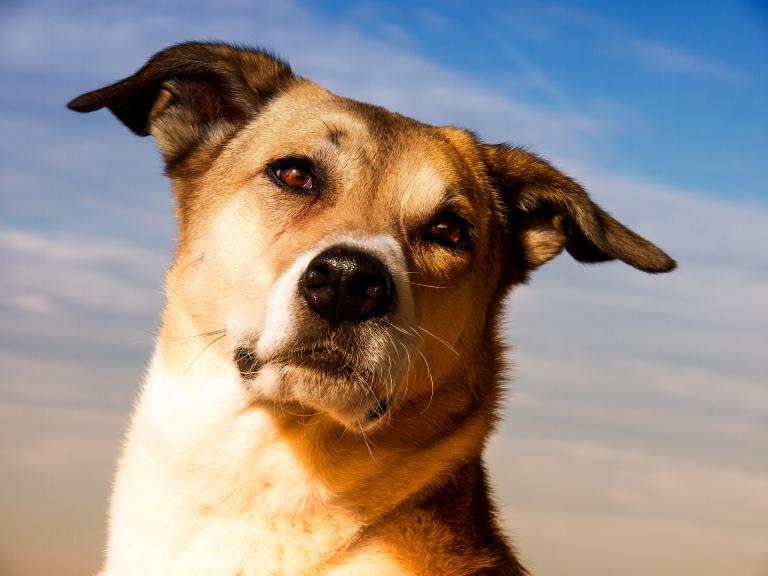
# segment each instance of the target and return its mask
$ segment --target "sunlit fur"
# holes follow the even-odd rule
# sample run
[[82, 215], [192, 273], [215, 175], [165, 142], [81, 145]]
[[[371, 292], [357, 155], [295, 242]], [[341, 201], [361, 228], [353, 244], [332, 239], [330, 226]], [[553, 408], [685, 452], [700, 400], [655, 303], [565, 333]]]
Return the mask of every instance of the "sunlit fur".
[[[501, 301], [507, 290], [564, 248], [585, 262], [618, 258], [645, 271], [667, 271], [675, 265], [662, 251], [622, 226], [591, 202], [582, 188], [543, 161], [521, 149], [485, 145], [464, 129], [431, 127], [383, 109], [342, 98], [292, 74], [286, 65], [263, 53], [216, 44], [184, 44], [158, 54], [137, 75], [69, 103], [79, 112], [108, 107], [137, 134], [153, 134], [160, 144], [177, 201], [178, 249], [166, 279], [166, 303], [156, 349], [129, 427], [112, 498], [108, 552], [102, 575], [452, 575], [525, 573], [497, 526], [482, 462], [483, 448], [494, 424], [502, 390], [501, 344], [496, 333]], [[296, 288], [308, 261], [329, 246], [352, 246], [378, 258], [392, 274], [396, 296], [392, 309], [382, 316], [333, 328], [309, 309]], [[314, 165], [319, 188], [311, 194], [285, 189], [270, 176], [269, 166], [284, 158], [302, 158]], [[452, 248], [430, 238], [428, 230], [447, 213], [467, 223], [461, 245]]]

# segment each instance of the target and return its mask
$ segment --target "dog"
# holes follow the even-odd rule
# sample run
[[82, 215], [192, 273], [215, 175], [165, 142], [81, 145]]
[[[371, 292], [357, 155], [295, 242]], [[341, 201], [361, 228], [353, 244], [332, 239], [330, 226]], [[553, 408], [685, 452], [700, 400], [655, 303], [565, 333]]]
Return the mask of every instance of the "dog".
[[81, 113], [107, 108], [135, 134], [156, 138], [175, 194], [179, 245], [167, 274], [161, 331], [127, 433], [111, 500], [108, 545], [101, 576], [244, 575], [520, 575], [526, 572], [497, 524], [483, 461], [483, 449], [496, 421], [502, 388], [502, 347], [497, 328], [504, 294], [564, 249], [582, 263], [617, 259], [650, 274], [671, 271], [676, 262], [598, 207], [578, 184], [532, 153], [503, 144], [485, 144], [466, 129], [430, 126], [377, 106], [340, 97], [293, 73], [289, 65], [267, 52], [219, 43], [185, 43], [160, 51], [132, 76], [74, 99], [67, 106]]

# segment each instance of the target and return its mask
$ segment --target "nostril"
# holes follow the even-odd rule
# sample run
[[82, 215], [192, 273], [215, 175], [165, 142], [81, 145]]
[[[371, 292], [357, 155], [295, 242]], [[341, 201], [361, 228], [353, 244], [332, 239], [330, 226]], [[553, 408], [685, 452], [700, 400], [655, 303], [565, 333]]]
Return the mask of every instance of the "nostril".
[[375, 281], [370, 274], [360, 270], [356, 270], [348, 275], [347, 279], [349, 290], [352, 294], [358, 297], [364, 297], [368, 296], [368, 290], [375, 287]]
[[357, 272], [353, 277], [351, 283], [351, 292], [357, 297], [370, 300], [377, 304], [387, 302], [391, 299], [392, 291], [391, 278], [386, 270], [382, 268], [382, 270], [362, 270]]
[[319, 264], [307, 270], [303, 280], [306, 286], [310, 288], [321, 288], [329, 285], [331, 280], [330, 276], [331, 276], [327, 266]]

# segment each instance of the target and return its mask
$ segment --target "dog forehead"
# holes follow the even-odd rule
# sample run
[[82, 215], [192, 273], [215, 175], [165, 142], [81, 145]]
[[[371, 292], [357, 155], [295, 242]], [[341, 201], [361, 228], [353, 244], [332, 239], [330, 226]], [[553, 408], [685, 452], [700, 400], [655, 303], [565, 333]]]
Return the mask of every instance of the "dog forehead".
[[[343, 138], [346, 145], [352, 144], [356, 147], [372, 150], [384, 134], [372, 130], [368, 121], [355, 110], [354, 101], [339, 97], [311, 81], [303, 81], [296, 84], [272, 100], [251, 122], [243, 131], [249, 145], [263, 143], [264, 147], [270, 150], [279, 150], [292, 147], [299, 151], [303, 148], [317, 147], [321, 143], [339, 147]], [[357, 102], [360, 107], [365, 106]]]
[[346, 200], [352, 202], [368, 201], [371, 209], [385, 206], [405, 218], [417, 220], [426, 218], [448, 197], [466, 199], [467, 204], [482, 203], [475, 175], [478, 154], [475, 139], [463, 130], [431, 126], [382, 107], [338, 96], [310, 81], [302, 81], [276, 98], [244, 130], [240, 159], [244, 154], [255, 163], [292, 156], [318, 158], [333, 165], [336, 173], [350, 184]]

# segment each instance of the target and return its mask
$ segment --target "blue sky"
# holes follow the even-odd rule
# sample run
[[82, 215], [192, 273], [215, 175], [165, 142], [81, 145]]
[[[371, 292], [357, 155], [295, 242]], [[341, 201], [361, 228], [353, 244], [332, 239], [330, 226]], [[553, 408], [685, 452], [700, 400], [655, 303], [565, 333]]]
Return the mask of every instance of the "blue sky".
[[768, 201], [764, 177], [765, 152], [768, 147], [768, 75], [766, 71], [766, 10], [756, 3], [738, 2], [542, 2], [485, 2], [482, 11], [469, 2], [383, 3], [355, 3], [327, 1], [316, 4], [327, 19], [355, 26], [373, 37], [412, 49], [443, 65], [461, 70], [468, 76], [498, 92], [568, 112], [594, 114], [601, 119], [600, 133], [595, 135], [593, 145], [621, 169], [718, 194], [750, 197]]
[[[589, 116], [597, 123], [589, 144], [621, 170], [714, 194], [742, 197], [764, 202], [768, 200], [763, 178], [764, 151], [768, 148], [768, 78], [764, 56], [768, 50], [766, 9], [757, 2], [650, 2], [641, 4], [621, 2], [484, 2], [481, 9], [467, 2], [344, 2], [327, 0], [310, 4], [320, 27], [331, 22], [334, 28], [349, 28], [368, 38], [392, 44], [441, 64], [503, 95], [548, 106], [556, 111]], [[14, 86], [27, 87], [23, 100], [14, 92], [4, 94], [4, 106], [23, 112], [40, 103], [34, 112], [62, 113], [39, 90], [54, 81], [23, 67], [10, 71]], [[258, 19], [258, 8], [235, 2], [204, 7], [190, 20], [202, 24], [206, 17], [222, 17], [224, 11], [235, 11]], [[110, 7], [115, 19], [127, 18], [158, 5], [138, 2], [124, 8]], [[243, 33], [230, 35], [239, 41], [260, 43], [259, 39]], [[290, 54], [290, 29], [279, 50]], [[2, 9], [11, 16], [22, 4], [11, 3]], [[173, 3], [165, 3], [159, 13], [173, 13]], [[173, 41], [188, 37], [180, 25]], [[67, 13], [67, 2], [57, 9]]]
[[[173, 249], [172, 199], [153, 140], [135, 137], [106, 112], [82, 116], [63, 108], [68, 99], [131, 73], [159, 48], [187, 39], [217, 39], [268, 46], [289, 60], [296, 71], [341, 94], [380, 104], [427, 122], [467, 126], [489, 141], [510, 141], [540, 153], [584, 184], [605, 208], [679, 259], [679, 271], [654, 278], [615, 263], [586, 267], [560, 256], [511, 296], [503, 326], [514, 368], [503, 423], [490, 448], [488, 460], [507, 524], [535, 574], [605, 575], [678, 574], [763, 576], [768, 565], [765, 538], [768, 527], [768, 199], [765, 159], [768, 155], [768, 18], [765, 7], [747, 2], [587, 2], [411, 3], [138, 1], [133, 3], [32, 0], [0, 5], [0, 367], [0, 517], [13, 519], [0, 524], [0, 574], [86, 574], [97, 566], [110, 478], [127, 412], [149, 355], [162, 301], [162, 274]], [[637, 540], [649, 553], [635, 559]]]

